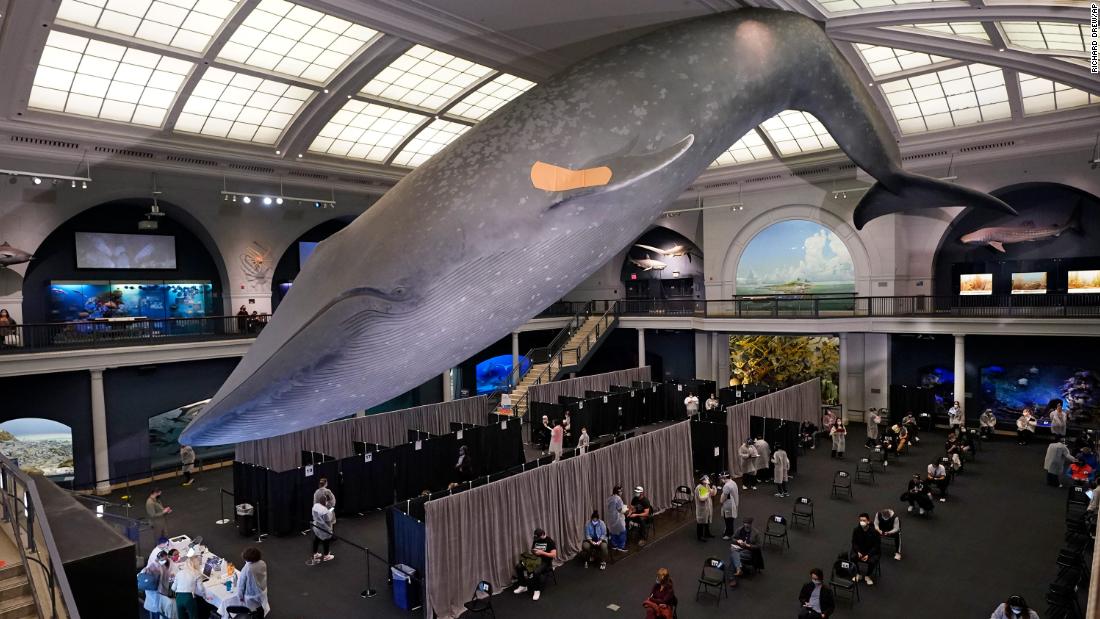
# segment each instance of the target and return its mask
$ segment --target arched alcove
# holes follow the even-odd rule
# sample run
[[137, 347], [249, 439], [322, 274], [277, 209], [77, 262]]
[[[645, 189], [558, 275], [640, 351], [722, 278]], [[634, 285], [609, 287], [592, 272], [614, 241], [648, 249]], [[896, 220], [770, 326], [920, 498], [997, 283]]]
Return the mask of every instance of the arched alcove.
[[[800, 246], [789, 245], [784, 250], [806, 261], [806, 252], [818, 249], [813, 243], [820, 241], [824, 243], [822, 247], [824, 257], [835, 255], [837, 248], [842, 247], [847, 251], [851, 266], [851, 282], [857, 295], [869, 295], [870, 260], [867, 250], [855, 230], [839, 217], [818, 207], [806, 205], [790, 205], [767, 211], [748, 221], [735, 236], [726, 253], [721, 267], [722, 295], [726, 298], [742, 293], [738, 288], [738, 270], [746, 250], [757, 236], [777, 224], [802, 221], [826, 232], [807, 247], [804, 239]], [[812, 272], [820, 271], [824, 265], [808, 264], [807, 268]], [[780, 287], [770, 294], [784, 293]], [[768, 294], [762, 291], [753, 294]], [[802, 292], [815, 292], [811, 289]], [[838, 241], [839, 245], [830, 246]]]
[[704, 295], [704, 281], [703, 254], [696, 244], [680, 233], [662, 226], [653, 226], [638, 238], [626, 251], [622, 264], [620, 279], [624, 285], [626, 299], [701, 299]]
[[74, 475], [74, 464], [72, 430], [69, 426], [57, 421], [34, 417], [24, 417], [0, 422], [0, 450], [9, 458], [18, 459], [21, 470], [39, 473], [60, 480]]
[[[140, 313], [125, 312], [131, 315], [163, 311], [163, 316], [219, 315], [223, 312], [222, 294], [228, 281], [226, 268], [220, 252], [209, 233], [189, 212], [173, 204], [161, 200], [160, 209], [165, 215], [157, 219], [157, 230], [138, 230], [137, 223], [146, 219], [150, 204], [149, 198], [133, 198], [110, 201], [81, 211], [53, 230], [34, 251], [35, 259], [28, 265], [22, 286], [24, 323], [55, 322], [79, 318], [81, 303], [96, 306], [103, 295], [133, 294]], [[172, 237], [176, 264], [157, 263], [143, 269], [137, 261], [117, 268], [104, 260], [92, 266], [78, 264], [76, 237], [77, 232], [116, 235], [145, 235], [157, 237]], [[112, 251], [110, 243], [120, 237], [107, 237], [105, 251]], [[163, 287], [163, 301], [158, 301], [156, 285]], [[54, 282], [67, 282], [73, 289], [56, 286]], [[91, 288], [76, 288], [78, 283], [93, 283]]]
[[302, 266], [315, 245], [343, 229], [355, 218], [351, 215], [328, 220], [317, 225], [305, 232], [289, 245], [277, 262], [272, 277], [272, 310], [274, 311], [289, 289], [291, 284], [300, 271]]

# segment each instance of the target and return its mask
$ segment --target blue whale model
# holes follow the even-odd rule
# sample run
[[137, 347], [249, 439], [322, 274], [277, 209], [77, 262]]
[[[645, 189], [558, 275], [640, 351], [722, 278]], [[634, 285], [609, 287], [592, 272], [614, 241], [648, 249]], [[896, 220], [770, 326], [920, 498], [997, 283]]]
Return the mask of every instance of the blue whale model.
[[381, 403], [439, 375], [515, 329], [575, 287], [620, 250], [630, 245], [729, 145], [769, 117], [785, 109], [805, 110], [818, 118], [853, 161], [878, 180], [853, 214], [857, 227], [879, 215], [921, 207], [964, 205], [1013, 211], [988, 195], [901, 171], [897, 145], [863, 85], [817, 23], [791, 12], [743, 10], [677, 24], [588, 58], [521, 95], [412, 172], [347, 227], [318, 246], [274, 316], [230, 377], [180, 438], [183, 443], [209, 445], [267, 437], [309, 427]]

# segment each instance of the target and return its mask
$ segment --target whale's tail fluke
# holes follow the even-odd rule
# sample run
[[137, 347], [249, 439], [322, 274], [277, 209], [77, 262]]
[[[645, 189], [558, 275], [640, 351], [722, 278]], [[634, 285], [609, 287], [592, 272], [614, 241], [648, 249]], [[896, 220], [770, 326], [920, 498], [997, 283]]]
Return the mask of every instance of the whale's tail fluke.
[[862, 229], [870, 220], [888, 214], [920, 208], [963, 206], [991, 209], [1014, 215], [1016, 211], [1006, 203], [988, 194], [922, 175], [897, 170], [892, 176], [890, 183], [897, 191], [888, 190], [881, 182], [876, 182], [860, 201], [853, 214], [853, 221], [857, 229]]

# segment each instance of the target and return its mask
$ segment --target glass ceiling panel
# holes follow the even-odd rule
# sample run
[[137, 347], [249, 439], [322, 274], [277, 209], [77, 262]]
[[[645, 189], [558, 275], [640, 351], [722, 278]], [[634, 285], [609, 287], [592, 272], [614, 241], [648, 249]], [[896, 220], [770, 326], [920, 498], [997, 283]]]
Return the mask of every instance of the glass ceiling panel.
[[709, 167], [713, 168], [718, 167], [762, 160], [771, 159], [772, 155], [757, 131], [753, 130], [746, 134], [718, 157]]
[[1020, 73], [1019, 77], [1021, 94], [1025, 115], [1029, 115], [1086, 106], [1092, 104], [1100, 103], [1100, 97], [1072, 87], [1036, 76]]
[[1009, 118], [1011, 114], [1002, 69], [978, 63], [885, 83], [881, 87], [902, 132], [910, 134]]
[[786, 110], [764, 122], [761, 127], [782, 156], [795, 155], [836, 148], [836, 144], [822, 124], [812, 115], [802, 111]]
[[949, 58], [932, 55], [926, 53], [866, 44], [856, 43], [855, 45], [861, 56], [875, 77], [883, 77], [906, 70], [934, 64], [950, 60]]
[[196, 52], [202, 52], [232, 13], [237, 4], [237, 0], [63, 0], [59, 8], [56, 19], [79, 24], [152, 42]]
[[493, 72], [490, 68], [420, 45], [416, 45], [380, 72], [362, 90], [363, 94], [385, 100], [416, 106], [432, 111], [438, 111], [448, 102], [481, 79]]
[[953, 22], [951, 23], [926, 23], [889, 27], [898, 31], [909, 32], [964, 39], [990, 44], [989, 36], [981, 22]]
[[141, 125], [160, 126], [194, 64], [189, 62], [56, 31], [50, 31], [34, 80], [28, 107]]
[[449, 114], [473, 121], [480, 121], [499, 108], [535, 85], [535, 83], [509, 74], [502, 74], [463, 98], [447, 110]]
[[1080, 24], [1076, 24], [1049, 22], [1000, 22], [1001, 27], [1009, 44], [1021, 48], [1049, 51], [1064, 51], [1084, 53], [1086, 49], [1087, 36], [1085, 26]]
[[840, 13], [868, 9], [897, 6], [901, 5], [943, 3], [967, 4], [958, 0], [817, 0], [821, 7], [830, 13]]
[[325, 126], [309, 147], [311, 152], [361, 159], [378, 163], [384, 162], [395, 148], [400, 145], [415, 128], [428, 120], [428, 116], [357, 100], [349, 100], [345, 105]]
[[292, 77], [324, 83], [353, 56], [357, 54], [377, 35], [377, 31], [283, 0], [263, 0], [260, 4], [251, 12], [219, 53], [218, 58]]
[[452, 142], [470, 128], [469, 126], [444, 120], [437, 119], [432, 121], [429, 125], [422, 130], [397, 154], [392, 163], [396, 165], [411, 167], [417, 167]]
[[274, 144], [297, 113], [315, 91], [274, 81], [212, 67], [207, 69], [185, 104], [174, 129], [185, 132], [262, 144]]

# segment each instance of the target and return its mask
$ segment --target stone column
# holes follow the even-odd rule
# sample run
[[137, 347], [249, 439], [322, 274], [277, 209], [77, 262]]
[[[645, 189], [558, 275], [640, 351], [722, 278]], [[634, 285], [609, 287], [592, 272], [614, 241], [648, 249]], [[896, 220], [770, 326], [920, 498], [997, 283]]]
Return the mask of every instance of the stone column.
[[646, 365], [645, 358], [645, 329], [642, 328], [637, 329], [638, 335], [638, 367], [643, 367]]
[[110, 483], [106, 480], [110, 477], [106, 414], [106, 409], [102, 369], [91, 369], [91, 401], [94, 465], [94, 476], [96, 480], [96, 493], [102, 495], [110, 493]]
[[849, 404], [848, 399], [849, 389], [848, 380], [850, 356], [848, 350], [848, 333], [839, 333], [839, 357], [838, 380], [838, 396], [841, 407], [841, 418], [846, 420], [845, 410]]
[[451, 380], [451, 370], [447, 370], [441, 375], [442, 387], [443, 402], [449, 402], [454, 400], [454, 392]]
[[[520, 356], [519, 333], [514, 331], [511, 335], [512, 353], [512, 374], [509, 376], [514, 376], [520, 366]], [[519, 381], [519, 377], [518, 376], [515, 381], [517, 385]]]
[[954, 351], [954, 399], [959, 401], [965, 419], [966, 401], [965, 394], [966, 390], [965, 377], [966, 370], [965, 361], [965, 335], [961, 335], [955, 334], [954, 339], [955, 344]]

